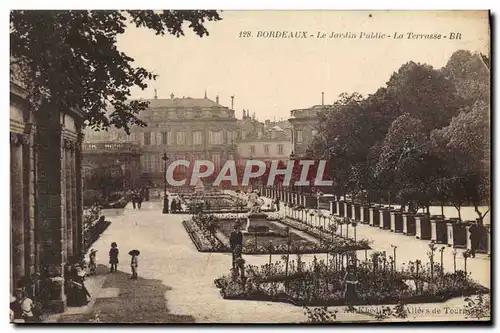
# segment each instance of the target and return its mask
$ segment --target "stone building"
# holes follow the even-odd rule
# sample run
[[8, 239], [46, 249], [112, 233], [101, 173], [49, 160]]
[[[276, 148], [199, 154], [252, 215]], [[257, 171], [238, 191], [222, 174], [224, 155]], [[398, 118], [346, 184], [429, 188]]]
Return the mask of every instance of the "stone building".
[[273, 127], [265, 129], [262, 134], [255, 134], [249, 135], [244, 139], [238, 140], [237, 145], [238, 159], [238, 163], [240, 166], [245, 164], [247, 159], [254, 159], [264, 161], [280, 160], [286, 162], [290, 157], [293, 147], [292, 145], [290, 132], [285, 130], [278, 126], [273, 126]]
[[291, 111], [291, 116], [289, 119], [291, 126], [293, 148], [294, 154], [298, 157], [304, 155], [310, 144], [317, 133], [318, 117], [318, 113], [328, 112], [332, 110], [332, 105], [318, 105], [305, 109], [295, 109]]
[[[162, 99], [156, 98], [148, 100], [150, 106], [138, 116], [147, 123], [147, 127], [132, 127], [129, 136], [123, 130], [111, 129], [107, 132], [94, 132], [90, 128], [86, 133], [86, 143], [111, 142], [133, 142], [138, 144], [142, 152], [141, 159], [141, 182], [157, 187], [163, 187], [164, 177], [164, 163], [161, 156], [166, 151], [169, 161], [184, 159], [191, 161], [198, 159], [204, 159], [212, 161], [218, 170], [228, 159], [234, 159], [234, 143], [237, 133], [237, 121], [233, 109], [220, 104], [218, 95], [213, 102], [205, 94], [204, 98], [196, 98], [186, 97], [178, 98], [171, 94], [169, 99]], [[187, 171], [184, 167], [180, 166], [175, 171]]]
[[134, 142], [124, 142], [110, 141], [112, 142], [83, 143], [83, 177], [84, 181], [90, 179], [96, 170], [100, 171], [104, 170], [108, 173], [113, 173], [116, 169], [123, 178], [123, 188], [118, 190], [129, 190], [137, 187], [141, 185], [140, 177], [141, 171], [141, 160], [142, 150], [139, 144]]
[[[11, 233], [10, 284], [11, 290], [21, 286], [25, 287], [29, 295], [37, 299], [42, 298], [47, 307], [55, 311], [63, 311], [65, 304], [65, 298], [63, 283], [65, 264], [80, 254], [83, 245], [81, 164], [82, 122], [82, 114], [74, 110], [59, 110], [44, 105], [35, 113], [27, 102], [27, 93], [19, 82], [11, 77], [10, 88], [10, 135]], [[41, 278], [33, 279], [36, 274]]]

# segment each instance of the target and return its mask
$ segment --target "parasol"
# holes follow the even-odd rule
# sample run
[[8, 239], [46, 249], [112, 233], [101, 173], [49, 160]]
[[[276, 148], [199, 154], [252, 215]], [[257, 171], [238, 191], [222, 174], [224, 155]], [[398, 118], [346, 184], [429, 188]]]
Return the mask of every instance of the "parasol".
[[133, 255], [138, 256], [140, 253], [140, 251], [135, 249], [130, 251], [129, 252], [128, 254], [132, 256], [135, 256]]

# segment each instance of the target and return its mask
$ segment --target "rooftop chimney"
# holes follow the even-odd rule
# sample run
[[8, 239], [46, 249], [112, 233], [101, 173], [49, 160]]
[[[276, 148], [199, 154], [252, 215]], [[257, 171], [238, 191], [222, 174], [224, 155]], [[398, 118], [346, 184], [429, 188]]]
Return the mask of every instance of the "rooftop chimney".
[[242, 119], [246, 118], [245, 117], [245, 111], [243, 108], [242, 113]]
[[234, 96], [235, 95], [231, 96], [231, 109], [235, 110], [234, 109]]
[[157, 89], [154, 89], [154, 99], [157, 99], [158, 98], [157, 93]]
[[207, 93], [205, 88], [205, 91], [204, 98], [207, 99]]
[[322, 105], [324, 105], [324, 92], [322, 92]]
[[217, 94], [216, 99], [216, 103], [219, 104], [219, 97]]

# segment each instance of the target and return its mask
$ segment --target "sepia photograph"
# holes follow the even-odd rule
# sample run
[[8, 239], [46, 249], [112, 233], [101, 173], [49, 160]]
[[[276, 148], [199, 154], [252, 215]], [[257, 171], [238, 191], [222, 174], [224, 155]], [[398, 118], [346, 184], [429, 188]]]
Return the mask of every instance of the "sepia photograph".
[[491, 323], [492, 216], [491, 137], [491, 13], [486, 10], [412, 10], [25, 10], [11, 9], [10, 14], [10, 185], [9, 322], [17, 327], [33, 324], [302, 324]]

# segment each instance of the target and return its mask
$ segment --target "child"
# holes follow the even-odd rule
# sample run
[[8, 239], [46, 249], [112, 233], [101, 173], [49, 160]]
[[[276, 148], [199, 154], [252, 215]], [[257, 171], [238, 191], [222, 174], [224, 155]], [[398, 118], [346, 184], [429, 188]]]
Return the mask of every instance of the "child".
[[356, 286], [358, 282], [357, 276], [355, 272], [355, 266], [353, 265], [348, 265], [346, 269], [346, 274], [344, 278], [344, 282], [345, 286], [344, 295], [345, 301], [348, 306], [349, 310], [353, 310], [354, 309], [353, 305], [355, 302], [357, 297], [356, 292]]
[[140, 252], [137, 250], [133, 250], [129, 252], [129, 255], [131, 255], [131, 268], [132, 274], [131, 279], [137, 279], [138, 275], [137, 276], [138, 260], [138, 256]]
[[109, 252], [109, 258], [110, 258], [109, 262], [111, 266], [110, 267], [110, 272], [116, 272], [117, 270], [117, 264], [119, 263], [118, 259], [119, 251], [117, 247], [117, 243], [115, 242], [114, 241], [111, 245], [111, 248]]
[[96, 273], [96, 254], [97, 250], [93, 249], [90, 251], [89, 258], [89, 263], [90, 275], [95, 275]]

